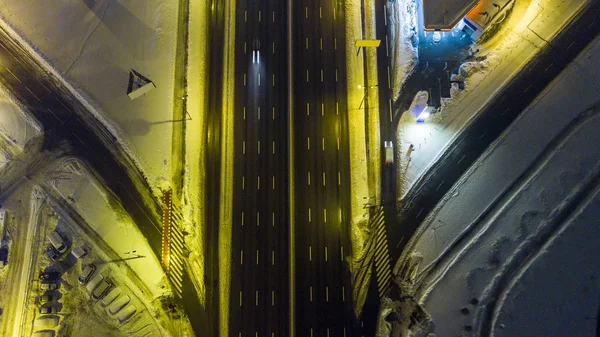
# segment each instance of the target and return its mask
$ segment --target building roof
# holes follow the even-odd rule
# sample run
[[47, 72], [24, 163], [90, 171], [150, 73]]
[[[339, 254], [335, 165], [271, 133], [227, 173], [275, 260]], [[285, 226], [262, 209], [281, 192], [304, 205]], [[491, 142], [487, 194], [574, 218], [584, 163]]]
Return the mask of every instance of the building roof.
[[443, 30], [450, 29], [464, 17], [479, 1], [480, 0], [423, 0], [423, 9], [424, 25], [425, 29], [432, 29], [430, 30], [438, 29]]

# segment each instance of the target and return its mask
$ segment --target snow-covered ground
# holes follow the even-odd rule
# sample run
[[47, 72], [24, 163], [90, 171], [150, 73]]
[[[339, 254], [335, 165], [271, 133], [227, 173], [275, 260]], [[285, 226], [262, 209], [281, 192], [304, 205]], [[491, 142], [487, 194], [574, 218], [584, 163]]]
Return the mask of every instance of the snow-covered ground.
[[584, 317], [596, 317], [600, 292], [597, 280], [600, 274], [595, 258], [600, 252], [597, 231], [600, 196], [598, 177], [600, 173], [600, 107], [598, 103], [600, 88], [593, 80], [600, 77], [600, 39], [596, 39], [524, 112], [452, 188], [427, 218], [410, 242], [406, 250], [420, 255], [422, 259], [417, 281], [417, 295], [433, 321], [435, 333], [441, 336], [468, 334], [507, 336], [568, 335], [574, 331], [579, 335], [590, 335], [597, 323]]
[[[171, 178], [169, 161], [171, 157], [171, 147], [174, 61], [177, 15], [177, 2], [164, 0], [130, 1], [96, 0], [51, 0], [42, 2], [34, 0], [2, 0], [0, 4], [0, 17], [37, 51], [67, 82], [77, 89], [101, 115], [133, 154], [141, 169], [149, 178], [150, 185], [154, 187], [158, 181]], [[126, 94], [130, 69], [134, 69], [154, 82], [157, 88], [132, 101]]]
[[494, 94], [533, 57], [552, 38], [588, 0], [563, 1], [559, 0], [544, 0], [542, 1], [516, 1], [512, 13], [495, 36], [483, 45], [475, 47], [480, 49], [478, 56], [485, 55], [485, 61], [464, 63], [461, 69], [461, 75], [465, 80], [465, 90], [459, 91], [454, 86], [452, 90], [452, 99], [443, 99], [440, 111], [424, 124], [415, 124], [415, 117], [408, 113], [403, 114], [398, 129], [398, 143], [406, 150], [411, 143], [415, 147], [408, 164], [408, 156], [401, 156], [398, 161], [406, 171], [398, 184], [398, 196], [400, 200], [416, 181], [445, 149], [459, 132], [488, 100], [493, 99]]
[[21, 152], [27, 142], [41, 131], [40, 126], [19, 107], [14, 101], [11, 96], [4, 91], [0, 89], [0, 169], [9, 161]]
[[386, 10], [390, 19], [388, 23], [390, 35], [389, 39], [386, 39], [385, 44], [390, 52], [390, 58], [393, 64], [392, 87], [394, 95], [393, 100], [396, 101], [400, 93], [400, 88], [408, 76], [413, 70], [416, 64], [418, 58], [416, 45], [417, 39], [417, 7], [418, 5], [416, 0], [399, 0], [386, 3]]

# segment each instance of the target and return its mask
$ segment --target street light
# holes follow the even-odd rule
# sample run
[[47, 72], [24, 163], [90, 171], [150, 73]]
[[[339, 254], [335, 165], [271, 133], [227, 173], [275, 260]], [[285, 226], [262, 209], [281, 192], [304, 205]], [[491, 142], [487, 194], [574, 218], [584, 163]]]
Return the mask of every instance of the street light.
[[360, 89], [367, 90], [365, 89], [373, 88], [377, 88], [378, 86], [379, 85], [366, 86], [366, 87], [359, 84], [358, 87]]

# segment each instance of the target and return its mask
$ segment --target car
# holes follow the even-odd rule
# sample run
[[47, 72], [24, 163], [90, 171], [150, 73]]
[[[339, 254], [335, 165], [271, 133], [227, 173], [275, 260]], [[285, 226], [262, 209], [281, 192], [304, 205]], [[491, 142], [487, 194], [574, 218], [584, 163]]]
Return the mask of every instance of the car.
[[134, 305], [131, 304], [124, 308], [125, 309], [120, 310], [118, 317], [119, 322], [122, 324], [126, 322], [136, 313], [137, 309]]
[[47, 302], [51, 302], [55, 300], [56, 298], [56, 296], [50, 292], [46, 292], [45, 294], [41, 295], [40, 295], [38, 299], [40, 304], [46, 303]]
[[92, 297], [97, 300], [98, 300], [105, 296], [108, 291], [113, 287], [113, 284], [110, 279], [106, 278], [104, 278], [100, 283], [94, 290], [92, 293]]
[[53, 231], [48, 234], [48, 239], [52, 245], [61, 255], [65, 253], [67, 251], [68, 247], [64, 240], [58, 232], [54, 231]]
[[434, 31], [433, 36], [433, 42], [435, 43], [439, 43], [441, 40], [441, 35], [440, 31]]
[[58, 284], [54, 283], [43, 282], [41, 283], [40, 284], [40, 289], [43, 290], [50, 290], [50, 291], [58, 289]]
[[394, 160], [393, 143], [392, 141], [386, 141], [384, 142], [385, 152], [385, 164], [386, 166], [390, 166], [394, 164]]
[[56, 314], [58, 311], [58, 307], [54, 306], [51, 304], [47, 304], [42, 306], [39, 308], [39, 313], [42, 314]]
[[60, 279], [60, 275], [58, 272], [54, 271], [51, 271], [47, 272], [41, 272], [39, 275], [39, 279], [43, 281], [54, 281]]
[[260, 40], [259, 42], [258, 38], [255, 38], [252, 43], [252, 57], [253, 63], [260, 64]]
[[51, 245], [47, 245], [44, 250], [49, 259], [53, 261], [57, 261], [61, 256], [61, 254]]
[[45, 328], [47, 329], [54, 328], [59, 324], [60, 318], [60, 317], [53, 315], [49, 315], [45, 316], [37, 317], [34, 321], [34, 327], [37, 328]]
[[94, 274], [96, 270], [96, 266], [92, 264], [88, 264], [83, 270], [81, 274], [78, 278], [79, 283], [82, 284], [86, 284]]
[[71, 252], [74, 257], [78, 259], [80, 259], [84, 257], [88, 252], [86, 248], [84, 247], [79, 246], [74, 248], [73, 249]]

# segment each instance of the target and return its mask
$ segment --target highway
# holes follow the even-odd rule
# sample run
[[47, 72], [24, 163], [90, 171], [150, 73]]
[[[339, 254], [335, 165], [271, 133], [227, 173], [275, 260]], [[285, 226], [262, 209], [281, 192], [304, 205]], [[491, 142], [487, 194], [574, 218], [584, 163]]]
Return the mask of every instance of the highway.
[[346, 77], [345, 32], [345, 15], [343, 2], [304, 0], [294, 2], [293, 29], [294, 34], [293, 49], [295, 62], [293, 66], [294, 86], [294, 132], [295, 190], [294, 201], [296, 274], [295, 285], [295, 323], [297, 336], [352, 336], [356, 324], [353, 318], [350, 276], [346, 260], [350, 254], [349, 231], [349, 194], [350, 190]]
[[236, 2], [235, 75], [234, 136], [234, 155], [232, 247], [231, 266], [230, 316], [229, 322], [230, 336], [268, 336], [279, 335], [289, 330], [289, 199], [288, 130], [287, 21], [287, 2], [275, 0], [265, 1], [247, 1]]

